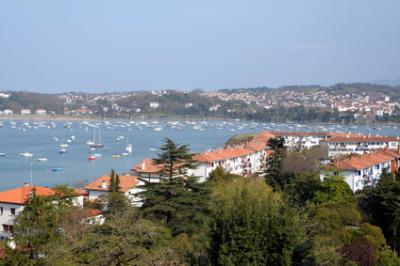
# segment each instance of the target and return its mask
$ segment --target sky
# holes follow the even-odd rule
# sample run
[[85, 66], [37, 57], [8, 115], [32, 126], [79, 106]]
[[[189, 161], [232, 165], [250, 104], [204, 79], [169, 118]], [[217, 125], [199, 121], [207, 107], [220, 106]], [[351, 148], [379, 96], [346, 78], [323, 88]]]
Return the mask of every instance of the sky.
[[400, 78], [400, 0], [230, 0], [125, 0], [106, 1], [98, 0], [0, 0], [0, 90], [22, 90], [43, 92], [83, 91], [88, 92], [174, 89], [189, 90], [199, 88], [204, 90], [266, 86], [273, 87], [296, 84], [314, 84], [327, 85], [340, 82], [358, 82]]

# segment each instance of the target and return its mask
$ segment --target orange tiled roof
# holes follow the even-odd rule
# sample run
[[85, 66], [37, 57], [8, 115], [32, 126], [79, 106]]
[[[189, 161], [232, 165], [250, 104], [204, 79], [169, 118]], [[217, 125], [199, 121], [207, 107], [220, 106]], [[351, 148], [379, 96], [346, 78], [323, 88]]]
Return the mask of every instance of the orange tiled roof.
[[195, 155], [194, 158], [196, 161], [205, 162], [211, 162], [224, 160], [232, 158], [240, 157], [248, 155], [254, 153], [254, 150], [247, 148], [244, 147], [240, 148], [230, 148], [218, 150], [210, 152], [205, 152], [198, 154]]
[[[106, 175], [105, 175], [96, 179], [83, 188], [87, 190], [107, 191], [109, 190], [110, 182], [110, 176]], [[124, 176], [119, 176], [120, 182], [120, 187], [121, 187], [120, 191], [125, 193], [126, 192], [136, 186], [139, 182], [138, 178], [135, 176], [122, 175]], [[106, 183], [106, 188], [102, 188], [102, 184], [104, 180]]]
[[77, 195], [88, 196], [88, 193], [85, 189], [79, 188], [75, 189], [74, 191]]
[[25, 202], [28, 198], [31, 193], [31, 192], [34, 187], [36, 191], [36, 195], [41, 196], [50, 196], [55, 194], [54, 190], [53, 190], [49, 188], [37, 186], [25, 186], [27, 187], [22, 187], [0, 192], [0, 202], [11, 203], [20, 205], [24, 205]]
[[394, 157], [386, 153], [380, 151], [376, 153], [359, 155], [355, 155], [350, 158], [335, 161], [330, 165], [340, 170], [361, 170], [363, 169], [372, 167], [377, 164], [382, 163], [393, 160], [395, 158]]
[[103, 212], [101, 210], [90, 208], [85, 209], [83, 210], [84, 212], [85, 217], [90, 218], [90, 217], [94, 217], [102, 214]]
[[153, 160], [148, 158], [146, 159], [145, 159], [141, 162], [135, 165], [132, 170], [138, 173], [157, 173], [162, 172], [162, 167], [159, 165], [155, 164]]

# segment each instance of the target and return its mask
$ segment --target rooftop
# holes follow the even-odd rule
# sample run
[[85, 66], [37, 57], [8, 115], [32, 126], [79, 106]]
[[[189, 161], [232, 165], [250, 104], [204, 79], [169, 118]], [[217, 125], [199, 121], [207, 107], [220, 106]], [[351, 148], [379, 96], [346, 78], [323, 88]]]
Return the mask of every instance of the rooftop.
[[31, 194], [32, 190], [35, 189], [36, 191], [36, 195], [39, 196], [50, 196], [55, 194], [54, 190], [53, 190], [49, 188], [37, 186], [23, 186], [25, 187], [21, 187], [13, 189], [0, 192], [0, 202], [11, 203], [20, 205], [24, 205], [26, 201]]
[[[84, 189], [89, 190], [105, 191], [109, 191], [110, 183], [110, 176], [106, 175], [104, 175], [94, 180], [84, 187]], [[136, 176], [122, 175], [120, 177], [119, 175], [120, 183], [120, 187], [121, 187], [120, 191], [125, 193], [137, 185], [138, 185], [139, 181], [137, 177]], [[103, 185], [103, 180], [105, 185], [104, 187]]]

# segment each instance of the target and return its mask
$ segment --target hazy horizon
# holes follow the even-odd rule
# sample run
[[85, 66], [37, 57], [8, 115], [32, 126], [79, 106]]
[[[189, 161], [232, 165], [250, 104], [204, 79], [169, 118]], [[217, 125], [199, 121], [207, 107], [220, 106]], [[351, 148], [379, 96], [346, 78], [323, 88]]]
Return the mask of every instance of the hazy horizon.
[[7, 1], [1, 3], [0, 14], [0, 90], [17, 90], [53, 93], [72, 91], [93, 92], [158, 90], [165, 89], [192, 90], [197, 88], [208, 90], [229, 88], [278, 87], [292, 84], [299, 85], [314, 84], [326, 86], [337, 83], [387, 81], [400, 79], [400, 18], [397, 13], [400, 8], [400, 2], [395, 0], [379, 1], [344, 0], [328, 1], [308, 0], [302, 1], [288, 0], [276, 2], [272, 1], [210, 1], [192, 2], [182, 0], [137, 2], [133, 1], [108, 2], [104, 1]]

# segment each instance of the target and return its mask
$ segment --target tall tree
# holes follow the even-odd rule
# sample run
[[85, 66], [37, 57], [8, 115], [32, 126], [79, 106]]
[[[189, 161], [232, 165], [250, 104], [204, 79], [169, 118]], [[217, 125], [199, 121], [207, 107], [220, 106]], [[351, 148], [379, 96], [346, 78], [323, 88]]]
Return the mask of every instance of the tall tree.
[[266, 185], [264, 181], [242, 180], [226, 183], [216, 191], [214, 202], [213, 223], [211, 234], [212, 243], [210, 249], [211, 259], [214, 265], [291, 265], [293, 253], [299, 243], [301, 233], [298, 217], [294, 211], [286, 206], [280, 195], [272, 191], [270, 187]]
[[283, 137], [279, 137], [277, 138], [270, 138], [267, 142], [267, 146], [269, 146], [273, 152], [267, 159], [266, 170], [265, 175], [267, 183], [275, 189], [283, 189], [287, 181], [285, 176], [283, 172], [283, 163], [285, 155], [285, 141]]
[[120, 190], [120, 182], [118, 174], [116, 173], [114, 169], [112, 169], [111, 172], [110, 176], [110, 180], [109, 191], [112, 192], [119, 192]]
[[157, 157], [153, 159], [155, 163], [162, 166], [164, 174], [170, 181], [174, 176], [184, 175], [187, 173], [187, 169], [193, 169], [195, 166], [195, 162], [192, 157], [192, 154], [190, 153], [188, 145], [178, 144], [172, 140], [166, 137], [163, 144], [160, 149], [162, 151]]

